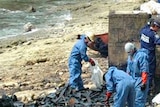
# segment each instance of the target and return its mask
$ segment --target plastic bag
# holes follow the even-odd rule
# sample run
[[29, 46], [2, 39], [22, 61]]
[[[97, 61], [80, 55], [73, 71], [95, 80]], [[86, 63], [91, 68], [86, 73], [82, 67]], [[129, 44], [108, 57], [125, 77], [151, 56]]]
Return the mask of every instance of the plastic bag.
[[156, 95], [152, 100], [152, 104], [156, 104], [160, 105], [160, 93]]
[[97, 88], [102, 88], [103, 82], [103, 73], [99, 66], [97, 61], [94, 60], [95, 64], [95, 66], [92, 66], [90, 63], [91, 75], [91, 80], [94, 84], [96, 87]]

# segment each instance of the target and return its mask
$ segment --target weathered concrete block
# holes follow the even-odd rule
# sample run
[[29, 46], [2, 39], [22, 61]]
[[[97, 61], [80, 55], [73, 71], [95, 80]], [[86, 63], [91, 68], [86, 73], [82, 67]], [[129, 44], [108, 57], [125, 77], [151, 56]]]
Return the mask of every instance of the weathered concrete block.
[[110, 53], [108, 57], [109, 57], [109, 65], [113, 65], [111, 64], [116, 65], [121, 65], [125, 63], [126, 61], [126, 56], [125, 58], [126, 54], [125, 52], [124, 54], [124, 43], [118, 43], [112, 44], [114, 43], [109, 43], [108, 45], [109, 49], [109, 53]]
[[136, 14], [135, 14], [131, 12], [111, 12], [109, 15], [109, 36], [108, 51], [109, 65], [113, 65], [111, 64], [117, 65], [121, 65], [125, 64], [127, 59], [127, 55], [124, 50], [124, 46], [126, 42], [130, 41], [134, 41], [138, 48], [139, 48], [139, 32], [142, 27], [146, 24], [149, 18], [149, 15], [144, 13]]
[[[157, 57], [156, 62], [156, 73], [155, 74], [156, 78], [160, 78], [160, 46], [157, 45], [156, 50], [156, 59]], [[160, 21], [160, 15], [152, 15], [152, 18]], [[160, 35], [160, 31], [158, 31], [159, 36]]]
[[160, 78], [160, 46], [157, 46], [156, 51], [156, 59], [157, 57], [156, 62], [156, 72], [155, 76], [159, 78]]

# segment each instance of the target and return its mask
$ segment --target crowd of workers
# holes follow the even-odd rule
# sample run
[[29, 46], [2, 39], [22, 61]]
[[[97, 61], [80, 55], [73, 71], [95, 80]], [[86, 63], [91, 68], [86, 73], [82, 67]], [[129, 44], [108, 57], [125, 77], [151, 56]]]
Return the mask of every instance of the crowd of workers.
[[[152, 86], [156, 68], [156, 57], [155, 53], [156, 45], [160, 45], [160, 38], [157, 32], [160, 28], [160, 22], [154, 19], [155, 20], [152, 20], [140, 30], [140, 46], [139, 50], [132, 42], [127, 42], [124, 47], [125, 52], [128, 54], [126, 71], [123, 70], [117, 66], [116, 65], [110, 66], [108, 70], [104, 73], [103, 78], [106, 84], [106, 106], [109, 106], [109, 100], [111, 96], [115, 93], [114, 96], [114, 102], [113, 106], [116, 107], [125, 107], [127, 103], [127, 107], [145, 107], [146, 101], [149, 94]], [[94, 41], [94, 34], [90, 32], [78, 36], [79, 41], [78, 39], [77, 43], [73, 46], [68, 63], [70, 76], [69, 79], [69, 84], [72, 89], [76, 91], [84, 90], [83, 82], [81, 77], [82, 69], [82, 59], [86, 62], [90, 62], [90, 63], [93, 67], [95, 64], [94, 60], [87, 55], [87, 47], [90, 47], [91, 45]]]

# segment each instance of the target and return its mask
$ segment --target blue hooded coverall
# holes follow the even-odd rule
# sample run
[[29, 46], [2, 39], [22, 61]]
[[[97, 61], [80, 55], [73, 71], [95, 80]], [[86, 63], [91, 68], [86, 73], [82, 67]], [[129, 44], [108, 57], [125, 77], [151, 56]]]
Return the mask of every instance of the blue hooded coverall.
[[81, 70], [82, 64], [81, 65], [82, 60], [83, 60], [87, 62], [89, 61], [89, 58], [86, 53], [87, 51], [87, 44], [85, 42], [85, 35], [81, 35], [80, 39], [79, 39], [73, 47], [68, 61], [69, 67], [69, 71], [70, 75], [69, 82], [70, 87], [75, 89], [80, 90], [84, 88], [82, 78], [81, 79], [82, 68]]
[[131, 75], [135, 81], [135, 90], [136, 94], [135, 99], [135, 107], [145, 107], [146, 99], [147, 99], [148, 87], [148, 82], [147, 80], [146, 88], [143, 92], [141, 89], [142, 83], [142, 72], [147, 72], [147, 73], [149, 72], [148, 59], [148, 50], [142, 48], [142, 49], [137, 50], [132, 57], [131, 59], [131, 56], [128, 56], [127, 65], [127, 73]]
[[144, 48], [148, 50], [149, 52], [148, 54], [149, 58], [148, 63], [149, 61], [149, 84], [151, 88], [153, 77], [154, 79], [156, 68], [156, 57], [155, 53], [156, 45], [160, 45], [160, 39], [158, 36], [157, 38], [157, 33], [151, 29], [149, 28], [151, 27], [145, 27], [141, 29], [140, 34], [140, 40], [141, 48]]
[[123, 71], [116, 68], [117, 67], [111, 66], [108, 71], [105, 75], [106, 85], [107, 91], [111, 93], [115, 92], [114, 101], [114, 107], [125, 107], [126, 102], [128, 102], [128, 107], [134, 107], [135, 92], [134, 85], [134, 80], [130, 75]]

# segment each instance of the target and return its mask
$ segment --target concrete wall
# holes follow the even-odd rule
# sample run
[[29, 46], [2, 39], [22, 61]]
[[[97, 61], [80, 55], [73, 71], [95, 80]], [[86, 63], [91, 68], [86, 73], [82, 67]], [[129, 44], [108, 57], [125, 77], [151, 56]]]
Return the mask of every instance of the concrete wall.
[[[109, 66], [113, 64], [119, 66], [125, 66], [127, 57], [127, 55], [124, 50], [124, 46], [126, 42], [130, 41], [134, 41], [134, 42], [139, 49], [139, 30], [147, 23], [149, 16], [150, 15], [144, 14], [135, 14], [123, 12], [111, 12], [109, 16], [109, 34], [108, 51]], [[157, 64], [156, 69], [155, 86], [155, 92], [158, 93], [160, 92], [159, 90], [160, 88], [159, 81], [160, 83], [160, 46], [157, 46], [156, 50]], [[154, 18], [157, 18], [157, 15], [156, 17], [151, 16]], [[158, 32], [159, 34], [160, 36], [160, 32]], [[159, 19], [160, 21], [160, 18]]]
[[[158, 78], [160, 78], [160, 46], [157, 45], [156, 48], [156, 59], [157, 57], [156, 61], [157, 59], [156, 63], [157, 61], [156, 66], [156, 75], [154, 75]], [[160, 15], [152, 15], [152, 19], [153, 18], [160, 21]], [[158, 35], [160, 35], [160, 31], [158, 31]]]
[[150, 15], [142, 13], [140, 14], [134, 14], [131, 12], [126, 12], [128, 13], [122, 12], [110, 12], [109, 17], [109, 36], [108, 51], [109, 65], [113, 65], [112, 64], [120, 66], [124, 65], [126, 63], [127, 55], [124, 50], [124, 46], [126, 42], [130, 41], [134, 41], [138, 48], [139, 48], [139, 31], [142, 27], [143, 26], [147, 23], [149, 16]]
[[156, 57], [157, 58], [156, 61], [157, 59], [156, 63], [157, 61], [156, 66], [156, 77], [160, 78], [160, 46], [157, 46], [156, 51]]

